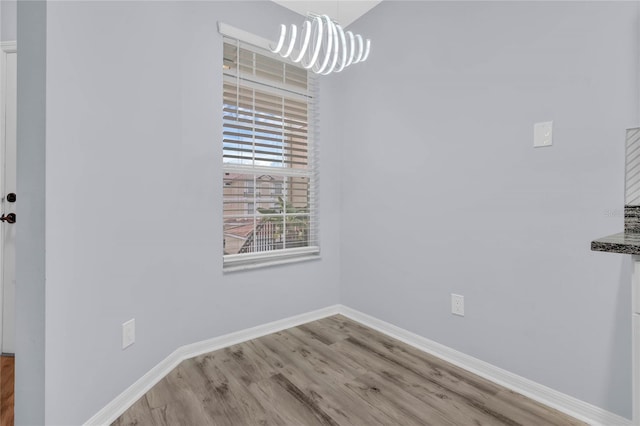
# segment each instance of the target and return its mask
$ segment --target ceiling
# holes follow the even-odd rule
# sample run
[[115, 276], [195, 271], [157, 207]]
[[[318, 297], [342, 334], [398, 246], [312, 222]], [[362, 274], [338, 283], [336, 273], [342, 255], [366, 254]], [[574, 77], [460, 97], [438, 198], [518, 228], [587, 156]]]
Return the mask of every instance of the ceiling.
[[363, 15], [381, 2], [381, 0], [287, 0], [272, 0], [272, 1], [304, 16], [309, 12], [320, 14], [326, 14], [337, 21], [343, 28], [347, 26]]

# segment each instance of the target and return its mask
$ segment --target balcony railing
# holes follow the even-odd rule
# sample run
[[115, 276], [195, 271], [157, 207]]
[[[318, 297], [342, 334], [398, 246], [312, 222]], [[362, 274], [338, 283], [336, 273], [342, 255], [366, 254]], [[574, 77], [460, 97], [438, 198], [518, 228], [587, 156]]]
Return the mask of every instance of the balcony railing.
[[[238, 254], [271, 251], [285, 248], [282, 231], [282, 223], [263, 221], [257, 225], [255, 231], [248, 236]], [[300, 232], [300, 225], [296, 226], [292, 226], [287, 231], [286, 244], [286, 248], [306, 247], [308, 244], [306, 236], [308, 232]]]

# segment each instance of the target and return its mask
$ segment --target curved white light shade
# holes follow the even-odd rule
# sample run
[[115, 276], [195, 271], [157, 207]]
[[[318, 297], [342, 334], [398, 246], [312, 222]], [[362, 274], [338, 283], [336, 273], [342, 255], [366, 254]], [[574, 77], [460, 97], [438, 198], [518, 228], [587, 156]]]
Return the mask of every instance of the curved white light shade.
[[[347, 49], [346, 40], [345, 36], [344, 31], [340, 25], [336, 25], [337, 30], [340, 38], [340, 45], [339, 43], [341, 56], [340, 66], [334, 72], [340, 72], [344, 69], [346, 65], [347, 55]], [[337, 52], [336, 50], [336, 60], [337, 58]], [[335, 62], [334, 65], [335, 67]]]
[[283, 46], [285, 41], [286, 35], [286, 25], [282, 24], [281, 23], [280, 28], [281, 28], [279, 41], [275, 49], [271, 49], [273, 53], [279, 53]]
[[319, 17], [315, 17], [314, 20], [316, 31], [314, 34], [315, 45], [312, 52], [310, 50], [311, 58], [309, 62], [305, 65], [303, 61], [303, 67], [306, 69], [311, 69], [315, 64], [317, 60], [319, 55], [322, 42], [322, 38], [323, 28], [322, 19]]
[[334, 36], [336, 32], [335, 25], [331, 21], [328, 15], [323, 15], [324, 20], [326, 21], [327, 29], [327, 46], [325, 52], [325, 56], [324, 60], [322, 64], [318, 69], [314, 68], [314, 72], [321, 74], [324, 72], [330, 60], [331, 55], [333, 46]]
[[336, 31], [334, 31], [334, 41], [332, 54], [333, 58], [330, 63], [329, 67], [323, 72], [322, 73], [323, 75], [327, 75], [334, 71], [336, 67], [338, 58], [339, 49], [340, 47], [338, 43], [338, 35]]
[[365, 51], [363, 56], [360, 62], [362, 62], [366, 61], [370, 53], [370, 39], [366, 39]]
[[355, 51], [355, 42], [353, 33], [351, 31], [347, 31], [347, 33], [346, 33], [350, 40], [349, 43], [349, 49], [350, 55], [349, 53], [349, 58], [345, 66], [347, 67], [351, 65], [353, 63]]
[[301, 61], [305, 54], [309, 44], [311, 32], [311, 21], [305, 21], [303, 25], [303, 41], [298, 54], [295, 58], [291, 58], [293, 62], [297, 63]]
[[358, 52], [356, 57], [353, 62], [354, 64], [360, 62], [363, 55], [363, 40], [361, 36], [362, 35], [356, 34], [355, 39], [356, 37], [357, 43], [357, 48]]
[[[333, 72], [341, 72], [350, 65], [365, 61], [369, 56], [371, 43], [370, 39], [363, 40], [362, 36], [349, 31], [345, 32], [343, 28], [332, 20], [328, 15], [315, 15], [309, 14], [309, 18], [304, 23], [299, 40], [297, 26], [292, 24], [288, 36], [286, 25], [280, 25], [280, 37], [275, 48], [270, 46], [271, 51], [285, 58], [290, 58], [292, 62], [301, 64], [305, 69], [309, 69], [318, 74], [328, 75]], [[299, 45], [299, 49], [295, 55], [290, 56], [294, 53], [297, 41]], [[325, 56], [319, 62], [321, 52]], [[283, 52], [286, 43], [286, 48]]]
[[280, 55], [284, 58], [286, 58], [290, 56], [292, 52], [295, 45], [297, 34], [297, 29], [296, 25], [291, 24], [291, 33], [290, 42], [288, 47], [285, 53]]

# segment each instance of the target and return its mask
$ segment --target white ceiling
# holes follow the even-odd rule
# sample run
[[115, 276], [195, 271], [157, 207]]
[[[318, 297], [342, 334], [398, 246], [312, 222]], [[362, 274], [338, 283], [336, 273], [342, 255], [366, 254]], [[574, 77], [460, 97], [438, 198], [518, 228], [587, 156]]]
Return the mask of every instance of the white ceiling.
[[326, 14], [337, 21], [341, 26], [346, 27], [381, 2], [381, 0], [286, 0], [272, 0], [272, 1], [304, 16], [309, 12], [320, 14]]

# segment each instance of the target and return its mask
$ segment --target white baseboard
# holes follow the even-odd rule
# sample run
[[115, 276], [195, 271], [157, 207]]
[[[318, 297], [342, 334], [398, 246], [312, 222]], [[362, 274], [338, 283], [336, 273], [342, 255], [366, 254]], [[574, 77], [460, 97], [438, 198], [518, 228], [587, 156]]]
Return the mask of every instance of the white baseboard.
[[183, 360], [302, 324], [336, 314], [341, 314], [360, 323], [469, 371], [475, 374], [592, 425], [613, 426], [629, 426], [633, 424], [630, 420], [512, 373], [396, 326], [343, 305], [334, 305], [328, 307], [214, 338], [180, 347], [133, 384], [87, 421], [84, 425], [108, 425], [113, 422]]
[[348, 307], [341, 305], [340, 310], [341, 314], [360, 323], [421, 350], [444, 360], [482, 377], [575, 418], [595, 426], [629, 426], [633, 425], [632, 421], [620, 416], [515, 374], [413, 333]]
[[209, 352], [217, 350], [302, 324], [340, 313], [340, 305], [334, 305], [328, 307], [276, 321], [214, 338], [186, 345], [179, 348], [162, 361], [124, 391], [86, 422], [85, 425], [110, 425], [132, 405], [156, 384], [184, 360]]

